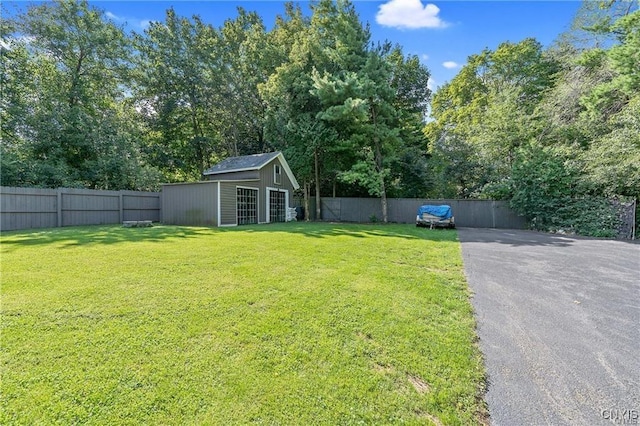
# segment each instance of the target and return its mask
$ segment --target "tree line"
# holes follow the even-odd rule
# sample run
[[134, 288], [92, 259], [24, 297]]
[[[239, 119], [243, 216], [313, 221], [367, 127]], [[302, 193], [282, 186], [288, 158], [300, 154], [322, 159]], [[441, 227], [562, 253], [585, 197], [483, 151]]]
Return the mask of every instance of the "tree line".
[[322, 0], [312, 6], [312, 16], [305, 16], [300, 7], [289, 3], [268, 32], [260, 16], [239, 7], [237, 17], [216, 28], [196, 16], [187, 19], [168, 9], [164, 22], [154, 22], [142, 33], [127, 34], [87, 1], [62, 0], [33, 6], [14, 19], [2, 21], [3, 88], [2, 129], [2, 183], [6, 185], [111, 189], [153, 189], [163, 182], [198, 180], [205, 169], [227, 157], [282, 149], [308, 196], [328, 190], [386, 197], [391, 190], [400, 193], [423, 183], [409, 175], [426, 157], [422, 128], [430, 93], [427, 84], [429, 72], [415, 56], [405, 55], [399, 46], [372, 43], [368, 28], [362, 24], [351, 2]]
[[429, 71], [416, 57], [387, 42], [375, 42], [349, 1], [320, 0], [312, 5], [309, 17], [296, 4], [288, 3], [269, 31], [258, 14], [239, 8], [237, 16], [216, 28], [197, 17], [180, 17], [170, 8], [162, 22], [153, 22], [141, 33], [127, 33], [88, 1], [62, 0], [29, 6], [25, 13], [1, 21], [2, 85], [0, 176], [3, 185], [111, 189], [156, 189], [161, 182], [200, 180], [202, 171], [226, 157], [281, 149], [302, 186], [305, 199], [327, 195], [380, 197], [386, 220], [386, 197], [483, 198], [508, 200], [538, 228], [566, 227], [588, 234], [609, 233], [618, 219], [609, 199], [640, 196], [640, 14], [637, 1], [585, 2], [568, 31], [546, 50], [534, 39], [511, 42], [472, 55], [456, 77], [432, 94], [428, 87]]
[[640, 196], [640, 13], [637, 1], [612, 1], [603, 2], [584, 1], [568, 31], [558, 37], [553, 46], [545, 49], [533, 38], [516, 43], [506, 42], [494, 50], [485, 50], [470, 57], [458, 75], [434, 94], [432, 102], [433, 121], [425, 127], [429, 146], [435, 195], [447, 197], [474, 197], [509, 200], [514, 209], [528, 218], [533, 227], [541, 229], [564, 229], [590, 235], [612, 236], [623, 217], [615, 204]]

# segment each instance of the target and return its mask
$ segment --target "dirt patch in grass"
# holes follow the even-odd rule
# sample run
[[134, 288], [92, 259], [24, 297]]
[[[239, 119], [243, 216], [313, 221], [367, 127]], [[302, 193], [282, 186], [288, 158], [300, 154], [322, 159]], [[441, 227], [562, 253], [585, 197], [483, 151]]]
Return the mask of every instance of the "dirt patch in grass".
[[408, 381], [412, 384], [416, 391], [421, 394], [424, 394], [430, 391], [430, 387], [425, 381], [420, 378], [416, 376], [409, 375], [408, 377]]

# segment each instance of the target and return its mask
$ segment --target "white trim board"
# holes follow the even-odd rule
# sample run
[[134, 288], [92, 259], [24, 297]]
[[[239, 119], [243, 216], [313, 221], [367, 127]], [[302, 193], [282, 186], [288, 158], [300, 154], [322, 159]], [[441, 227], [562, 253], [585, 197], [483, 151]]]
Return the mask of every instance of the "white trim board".
[[266, 203], [266, 213], [265, 217], [266, 223], [270, 223], [270, 192], [285, 192], [285, 208], [288, 209], [289, 207], [289, 190], [280, 188], [266, 187], [266, 197], [265, 195]]

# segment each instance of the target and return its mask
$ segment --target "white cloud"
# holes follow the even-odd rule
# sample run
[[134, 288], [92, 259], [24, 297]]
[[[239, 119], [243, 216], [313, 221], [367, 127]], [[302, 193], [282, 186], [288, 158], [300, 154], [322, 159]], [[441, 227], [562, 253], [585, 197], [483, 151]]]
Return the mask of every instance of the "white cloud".
[[376, 22], [381, 25], [403, 29], [436, 28], [443, 28], [449, 25], [438, 16], [440, 10], [435, 4], [428, 4], [424, 6], [420, 0], [389, 0], [388, 2], [380, 6], [376, 18]]
[[431, 77], [430, 76], [427, 82], [427, 86], [429, 90], [434, 91], [436, 87], [436, 81]]
[[420, 55], [420, 59], [424, 62], [426, 62], [429, 58], [429, 56], [425, 54], [421, 54], [423, 55]]
[[36, 38], [32, 36], [28, 36], [20, 35], [22, 36], [15, 37], [9, 36], [4, 39], [0, 39], [0, 47], [7, 50], [12, 50], [15, 46], [17, 44], [30, 45], [28, 44], [35, 42]]
[[136, 30], [143, 30], [149, 27], [151, 21], [147, 19], [142, 19], [130, 18], [116, 15], [108, 10], [105, 14], [106, 17], [119, 24], [127, 25]]
[[442, 63], [442, 67], [443, 66], [448, 69], [453, 69], [461, 67], [459, 66], [461, 65], [453, 61], [446, 61]]

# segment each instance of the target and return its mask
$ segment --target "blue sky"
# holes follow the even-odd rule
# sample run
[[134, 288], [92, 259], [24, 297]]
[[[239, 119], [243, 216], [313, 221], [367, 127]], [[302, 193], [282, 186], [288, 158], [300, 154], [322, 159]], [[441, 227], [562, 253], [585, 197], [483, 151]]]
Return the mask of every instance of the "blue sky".
[[[518, 42], [527, 37], [534, 37], [545, 46], [550, 45], [560, 33], [567, 29], [580, 5], [580, 1], [442, 1], [430, 2], [418, 0], [355, 1], [354, 4], [362, 22], [370, 23], [373, 41], [388, 40], [401, 45], [406, 53], [416, 54], [431, 71], [432, 79], [431, 83], [434, 88], [451, 79], [471, 54], [479, 53], [484, 48], [494, 49], [504, 41]], [[206, 22], [218, 27], [227, 19], [236, 17], [237, 6], [260, 13], [268, 29], [272, 26], [276, 16], [284, 12], [284, 1], [215, 1], [92, 1], [91, 3], [107, 12], [110, 17], [130, 30], [141, 31], [151, 21], [163, 21], [166, 9], [173, 6], [179, 16], [198, 15]], [[25, 9], [29, 2], [6, 2]], [[306, 11], [310, 2], [299, 2]]]

